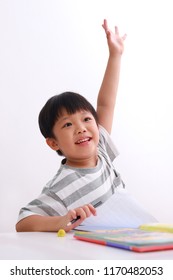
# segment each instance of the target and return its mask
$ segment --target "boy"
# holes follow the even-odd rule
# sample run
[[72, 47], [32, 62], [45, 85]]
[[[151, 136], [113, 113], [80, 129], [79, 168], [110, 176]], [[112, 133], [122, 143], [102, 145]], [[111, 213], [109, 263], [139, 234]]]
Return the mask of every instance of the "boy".
[[[57, 231], [62, 228], [67, 232], [81, 224], [84, 220], [92, 215], [96, 216], [96, 207], [100, 202], [103, 203], [114, 194], [114, 189], [118, 186], [122, 186], [120, 175], [116, 172], [112, 163], [116, 156], [117, 152], [109, 136], [111, 131], [119, 77], [121, 58], [124, 48], [124, 42], [126, 35], [120, 38], [117, 26], [114, 33], [110, 31], [106, 19], [102, 25], [107, 37], [109, 52], [109, 56], [107, 66], [98, 96], [97, 105], [97, 110], [95, 111], [91, 104], [83, 97], [79, 94], [68, 92], [50, 98], [42, 109], [39, 115], [39, 124], [41, 132], [46, 139], [47, 144], [54, 150], [64, 157], [60, 168], [54, 178], [46, 186], [39, 197], [31, 202], [25, 207], [21, 209], [16, 227], [16, 231]], [[70, 222], [75, 219], [74, 223]]]

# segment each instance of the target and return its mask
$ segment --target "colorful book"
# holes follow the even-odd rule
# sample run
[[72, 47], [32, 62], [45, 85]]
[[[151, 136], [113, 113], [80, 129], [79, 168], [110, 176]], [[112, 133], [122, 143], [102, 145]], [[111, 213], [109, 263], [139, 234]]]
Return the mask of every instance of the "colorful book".
[[[95, 243], [102, 245], [114, 247], [133, 251], [138, 252], [148, 252], [153, 251], [168, 250], [173, 249], [173, 232], [164, 232], [160, 230], [159, 223], [157, 223], [157, 228], [155, 223], [151, 228], [151, 223], [148, 231], [149, 224], [143, 225], [138, 228], [125, 228], [107, 229], [103, 229], [91, 231], [75, 231], [74, 236], [77, 240], [80, 240]], [[153, 230], [155, 226], [157, 231]], [[170, 231], [171, 225], [168, 226]], [[172, 227], [173, 230], [173, 224]], [[163, 223], [162, 226], [163, 228]], [[165, 228], [165, 223], [164, 226]]]

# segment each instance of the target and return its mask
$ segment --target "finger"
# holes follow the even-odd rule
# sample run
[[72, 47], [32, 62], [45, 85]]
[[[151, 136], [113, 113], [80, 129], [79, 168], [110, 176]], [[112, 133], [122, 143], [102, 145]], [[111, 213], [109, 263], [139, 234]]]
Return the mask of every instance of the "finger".
[[73, 224], [77, 225], [75, 224], [77, 223], [75, 222], [80, 221], [79, 223], [81, 223], [86, 217], [85, 211], [81, 208], [75, 208], [77, 209], [69, 210], [68, 215], [68, 220], [66, 225], [69, 227], [70, 226]]
[[75, 219], [77, 217], [77, 213], [76, 213], [75, 209], [71, 209], [71, 211], [70, 209], [68, 213], [68, 217], [71, 221], [71, 219]]
[[83, 209], [85, 213], [86, 217], [86, 218], [92, 215], [91, 214], [89, 207], [87, 206], [89, 205], [85, 205], [84, 207], [83, 205]]
[[84, 208], [85, 206], [77, 208], [76, 207], [77, 216], [80, 216], [81, 219], [85, 219], [86, 218], [86, 214]]
[[91, 213], [95, 216], [97, 211], [95, 207], [91, 204], [88, 204], [88, 208], [89, 207]]
[[119, 35], [119, 30], [117, 26], [115, 26], [115, 34]]
[[122, 37], [123, 40], [125, 40], [127, 36], [127, 34], [124, 34]]
[[87, 204], [89, 205], [85, 205], [83, 209], [84, 209], [85, 212], [87, 217], [90, 217], [92, 215], [90, 214], [95, 215], [96, 215], [96, 208], [91, 204]]
[[107, 22], [107, 20], [105, 19], [102, 25], [103, 29], [104, 28], [106, 35], [108, 35], [109, 30]]
[[108, 29], [108, 24], [106, 19], [105, 18], [102, 25], [106, 32]]

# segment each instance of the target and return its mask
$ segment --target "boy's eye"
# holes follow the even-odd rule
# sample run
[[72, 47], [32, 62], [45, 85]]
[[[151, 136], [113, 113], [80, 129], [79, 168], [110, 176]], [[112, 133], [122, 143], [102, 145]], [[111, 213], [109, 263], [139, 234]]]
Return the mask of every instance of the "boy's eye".
[[89, 121], [93, 119], [91, 117], [87, 117], [83, 120], [87, 122]]
[[64, 124], [63, 127], [68, 127], [72, 125], [69, 121], [68, 123]]

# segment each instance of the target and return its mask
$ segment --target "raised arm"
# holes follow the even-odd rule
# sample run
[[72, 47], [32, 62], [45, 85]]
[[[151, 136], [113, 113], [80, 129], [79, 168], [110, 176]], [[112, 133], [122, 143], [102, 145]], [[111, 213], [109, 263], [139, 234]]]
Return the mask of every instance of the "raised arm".
[[110, 133], [111, 133], [112, 124], [113, 120], [114, 110], [116, 99], [118, 87], [120, 70], [121, 58], [122, 54], [124, 50], [124, 41], [126, 37], [126, 34], [122, 37], [119, 36], [119, 32], [117, 27], [115, 27], [115, 32], [113, 33], [108, 27], [107, 20], [104, 20], [103, 27], [105, 31], [107, 37], [107, 41], [109, 50], [109, 56], [105, 72], [101, 86], [99, 91], [97, 103], [97, 111], [99, 123], [100, 124]]

